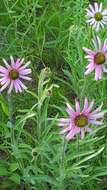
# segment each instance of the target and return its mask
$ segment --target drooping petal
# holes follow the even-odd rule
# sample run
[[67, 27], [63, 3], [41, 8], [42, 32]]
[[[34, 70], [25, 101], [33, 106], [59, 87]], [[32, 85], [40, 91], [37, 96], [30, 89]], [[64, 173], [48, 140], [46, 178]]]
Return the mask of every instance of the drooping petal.
[[13, 88], [13, 86], [14, 82], [12, 80], [9, 88], [8, 93], [9, 94], [10, 94]]
[[64, 128], [60, 133], [60, 134], [64, 134], [72, 129], [69, 127], [66, 128]]
[[85, 129], [86, 132], [92, 133], [93, 130], [91, 128], [87, 127]]
[[28, 88], [18, 79], [17, 81], [20, 86], [25, 90]]
[[96, 66], [95, 71], [95, 79], [96, 81], [102, 78], [102, 66], [98, 65], [100, 66]]
[[91, 73], [95, 68], [95, 66], [92, 62], [90, 65], [89, 63], [89, 66], [87, 70], [85, 71], [85, 75], [87, 75]]
[[7, 81], [0, 89], [0, 93], [1, 92], [5, 89], [6, 89], [10, 82], [11, 81]]
[[67, 134], [66, 139], [68, 140], [73, 139], [75, 134], [73, 130], [72, 130]]
[[83, 139], [85, 135], [85, 133], [84, 128], [80, 130], [82, 131], [80, 132], [81, 134], [81, 139]]

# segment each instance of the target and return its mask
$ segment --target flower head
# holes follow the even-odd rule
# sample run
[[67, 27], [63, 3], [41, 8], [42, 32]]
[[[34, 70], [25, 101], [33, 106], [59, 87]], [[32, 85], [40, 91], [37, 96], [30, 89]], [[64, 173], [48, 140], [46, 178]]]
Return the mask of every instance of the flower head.
[[93, 6], [90, 4], [88, 9], [86, 9], [87, 13], [87, 16], [90, 18], [86, 21], [92, 26], [93, 26], [93, 29], [94, 27], [97, 32], [100, 28], [104, 28], [104, 25], [107, 25], [107, 9], [103, 10], [102, 7], [102, 3], [98, 4], [99, 3], [94, 3], [94, 6]]
[[102, 123], [101, 119], [103, 118], [104, 114], [105, 113], [101, 112], [102, 105], [95, 110], [93, 112], [92, 110], [94, 103], [94, 101], [92, 101], [89, 105], [89, 103], [86, 97], [84, 101], [84, 106], [82, 112], [80, 108], [80, 104], [77, 100], [75, 101], [76, 111], [67, 103], [67, 108], [66, 110], [69, 116], [68, 118], [61, 118], [59, 121], [58, 126], [62, 126], [65, 127], [61, 132], [61, 134], [66, 134], [66, 138], [67, 140], [74, 139], [75, 135], [79, 133], [81, 134], [81, 138], [83, 139], [85, 134], [85, 132], [87, 132], [91, 133], [92, 131], [91, 127], [90, 129], [89, 126], [90, 124], [99, 125], [103, 124]]
[[28, 62], [24, 65], [23, 62], [24, 64], [24, 59], [19, 59], [19, 58], [15, 61], [13, 57], [11, 56], [10, 55], [10, 59], [11, 63], [9, 64], [4, 58], [3, 61], [5, 65], [5, 67], [1, 66], [0, 67], [0, 82], [1, 86], [0, 91], [1, 93], [5, 88], [9, 87], [8, 92], [8, 93], [12, 93], [11, 92], [14, 87], [17, 94], [17, 92], [22, 92], [23, 89], [27, 89], [27, 88], [22, 82], [23, 78], [25, 80], [31, 80], [31, 78], [25, 75], [27, 75], [31, 73], [31, 69], [26, 67], [30, 64], [30, 61]]
[[105, 40], [103, 44], [101, 44], [101, 42], [98, 36], [93, 40], [93, 42], [95, 50], [88, 49], [84, 47], [83, 46], [83, 50], [87, 53], [87, 56], [84, 57], [87, 58], [89, 63], [86, 67], [86, 70], [85, 75], [86, 75], [90, 74], [95, 68], [95, 80], [98, 80], [102, 78], [102, 74], [103, 72], [107, 72], [107, 70], [105, 66], [107, 63], [107, 39]]

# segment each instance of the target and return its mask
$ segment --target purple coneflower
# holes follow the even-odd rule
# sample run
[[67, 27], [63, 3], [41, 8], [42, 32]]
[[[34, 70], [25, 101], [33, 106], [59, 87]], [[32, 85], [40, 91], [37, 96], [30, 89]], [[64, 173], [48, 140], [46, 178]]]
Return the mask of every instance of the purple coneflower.
[[0, 82], [1, 86], [0, 91], [1, 92], [8, 87], [9, 87], [8, 92], [8, 93], [12, 93], [11, 92], [14, 87], [17, 94], [17, 92], [22, 92], [23, 89], [27, 89], [27, 88], [22, 82], [23, 78], [25, 80], [31, 80], [31, 78], [25, 75], [29, 75], [27, 74], [31, 73], [31, 69], [26, 67], [30, 64], [30, 61], [28, 62], [24, 65], [23, 62], [24, 64], [24, 59], [19, 59], [19, 58], [15, 61], [12, 56], [10, 56], [11, 64], [9, 64], [4, 58], [3, 61], [6, 67], [0, 66]]
[[101, 42], [98, 36], [93, 40], [93, 42], [95, 50], [93, 50], [83, 47], [83, 49], [87, 54], [88, 55], [84, 57], [87, 58], [89, 63], [86, 67], [87, 71], [86, 69], [85, 75], [86, 75], [90, 74], [95, 68], [95, 80], [98, 80], [102, 78], [102, 74], [103, 72], [107, 72], [107, 70], [105, 66], [107, 63], [107, 39], [105, 40], [103, 44], [101, 44]]
[[87, 16], [90, 18], [86, 21], [94, 28], [95, 28], [96, 31], [98, 31], [101, 27], [104, 28], [104, 25], [107, 25], [107, 9], [103, 10], [102, 7], [102, 3], [98, 4], [99, 3], [94, 3], [94, 6], [93, 6], [90, 4], [88, 9], [86, 9], [87, 11]]
[[92, 131], [91, 127], [90, 129], [89, 126], [90, 124], [97, 125], [102, 125], [102, 123], [101, 119], [103, 118], [104, 114], [105, 113], [101, 112], [102, 105], [95, 110], [93, 112], [92, 110], [94, 103], [94, 101], [92, 101], [89, 105], [87, 98], [85, 98], [84, 103], [84, 107], [82, 111], [80, 109], [80, 103], [76, 100], [75, 104], [76, 108], [76, 112], [67, 102], [67, 108], [66, 110], [69, 116], [68, 118], [61, 118], [59, 121], [58, 126], [65, 126], [65, 128], [59, 133], [64, 134], [66, 134], [66, 138], [67, 140], [74, 139], [75, 135], [79, 133], [81, 134], [81, 139], [83, 139], [85, 134], [85, 132], [87, 132], [91, 133]]

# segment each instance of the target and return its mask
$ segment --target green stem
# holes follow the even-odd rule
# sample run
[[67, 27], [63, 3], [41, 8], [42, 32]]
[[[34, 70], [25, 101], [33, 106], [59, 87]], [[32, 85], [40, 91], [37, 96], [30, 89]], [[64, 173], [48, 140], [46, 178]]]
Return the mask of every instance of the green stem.
[[77, 160], [79, 163], [79, 158], [80, 146], [79, 139], [79, 135], [77, 135], [77, 146], [78, 156]]
[[80, 102], [82, 100], [85, 90], [87, 83], [87, 79], [85, 77], [84, 82], [80, 95]]
[[10, 94], [8, 94], [8, 99], [9, 113], [9, 122], [11, 133], [11, 141], [12, 145], [14, 145], [15, 139], [14, 138], [14, 134], [13, 121], [13, 108], [12, 99], [12, 95]]
[[60, 164], [60, 188], [58, 189], [63, 190], [64, 190], [64, 172], [65, 174], [64, 170], [65, 166], [64, 168], [65, 153], [65, 138], [63, 138], [62, 142], [61, 151]]

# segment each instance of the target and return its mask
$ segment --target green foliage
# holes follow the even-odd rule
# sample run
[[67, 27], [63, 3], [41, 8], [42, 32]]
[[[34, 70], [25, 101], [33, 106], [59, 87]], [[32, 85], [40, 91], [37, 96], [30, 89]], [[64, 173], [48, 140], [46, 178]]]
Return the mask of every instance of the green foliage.
[[[17, 95], [13, 93], [11, 99], [13, 106], [12, 121], [10, 121], [10, 106], [8, 104], [6, 92], [0, 95], [0, 155], [0, 189], [3, 190], [74, 190], [107, 190], [107, 131], [106, 127], [107, 125], [106, 114], [107, 110], [106, 106], [107, 98], [106, 93], [107, 89], [106, 80], [106, 74], [102, 80], [97, 82], [93, 81], [93, 76], [84, 77], [84, 73], [86, 62], [82, 48], [84, 46], [91, 47], [91, 42], [92, 32], [89, 27], [85, 25], [85, 9], [89, 3], [88, 0], [45, 0], [4, 0], [0, 5], [1, 10], [0, 15], [1, 19], [0, 42], [1, 58], [4, 57], [8, 59], [9, 55], [18, 56], [32, 61], [33, 79], [27, 91]], [[59, 134], [60, 130], [57, 126], [58, 117], [66, 117], [65, 103], [68, 101], [74, 106], [74, 99], [77, 98], [82, 101], [86, 95], [91, 100], [95, 98], [96, 106], [103, 102], [104, 104], [105, 118], [103, 126], [99, 127], [92, 126], [94, 132], [92, 135], [87, 133], [85, 138], [81, 141], [79, 136], [75, 140], [67, 142], [64, 137]], [[102, 39], [106, 39], [106, 28], [99, 34]], [[104, 0], [104, 5], [107, 6], [106, 0]]]

